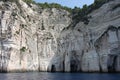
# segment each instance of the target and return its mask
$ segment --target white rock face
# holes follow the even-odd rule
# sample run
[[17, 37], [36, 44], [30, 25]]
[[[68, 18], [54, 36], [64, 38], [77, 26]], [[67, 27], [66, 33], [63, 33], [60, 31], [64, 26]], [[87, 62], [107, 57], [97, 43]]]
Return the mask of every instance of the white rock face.
[[119, 7], [113, 10], [111, 9], [116, 5], [120, 4], [120, 0], [110, 1], [111, 2], [105, 4], [100, 8], [96, 10], [90, 14], [88, 14], [92, 16], [88, 25], [83, 24], [83, 22], [79, 22], [73, 29], [69, 25], [71, 24], [72, 20], [70, 16], [70, 13], [64, 10], [60, 9], [53, 8], [51, 9], [42, 9], [35, 5], [31, 4], [30, 5], [32, 6], [29, 6], [21, 0], [19, 0], [19, 4], [15, 5], [17, 4], [9, 2], [4, 2], [0, 1], [0, 68], [1, 72], [4, 71], [22, 71], [20, 72], [27, 71], [56, 71], [75, 72], [79, 71], [88, 72], [97, 72], [120, 71], [120, 16], [120, 9]]

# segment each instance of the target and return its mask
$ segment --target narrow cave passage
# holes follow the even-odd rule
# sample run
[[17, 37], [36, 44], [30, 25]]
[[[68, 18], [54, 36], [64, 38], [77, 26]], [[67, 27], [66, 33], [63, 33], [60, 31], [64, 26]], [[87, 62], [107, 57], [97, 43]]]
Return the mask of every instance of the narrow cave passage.
[[51, 72], [55, 72], [56, 70], [56, 69], [55, 65], [52, 65], [51, 68]]
[[117, 61], [117, 57], [119, 56], [115, 55], [109, 55], [108, 64], [108, 72], [115, 72], [116, 71]]
[[70, 64], [70, 68], [71, 72], [76, 72], [77, 71], [77, 67], [78, 67], [77, 65], [77, 61], [75, 60], [71, 60]]

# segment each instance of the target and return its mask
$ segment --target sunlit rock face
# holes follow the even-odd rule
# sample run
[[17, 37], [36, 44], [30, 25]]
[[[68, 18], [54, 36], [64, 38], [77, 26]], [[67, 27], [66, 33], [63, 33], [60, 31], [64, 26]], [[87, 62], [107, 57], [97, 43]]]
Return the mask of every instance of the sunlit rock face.
[[0, 70], [1, 72], [5, 71], [10, 72], [19, 71], [17, 72], [30, 71], [49, 71], [78, 72], [114, 72], [112, 71], [119, 72], [120, 70], [120, 9], [119, 7], [113, 10], [111, 9], [116, 5], [120, 4], [120, 0], [110, 1], [111, 2], [105, 4], [100, 8], [96, 10], [88, 15], [92, 16], [88, 25], [86, 25], [82, 22], [77, 23], [74, 27], [69, 25], [73, 22], [72, 21], [70, 13], [64, 10], [60, 9], [53, 8], [51, 9], [42, 9], [36, 5], [30, 4], [30, 6], [29, 6], [21, 0], [19, 0], [19, 3], [4, 2], [0, 1]]
[[[0, 44], [0, 68], [1, 71], [22, 71], [48, 71], [48, 67], [51, 63], [51, 61], [53, 57], [57, 52], [58, 42], [57, 42], [62, 30], [68, 26], [71, 22], [70, 13], [67, 12], [67, 11], [59, 9], [60, 10], [54, 9], [56, 8], [48, 9], [44, 9], [44, 10], [39, 7], [35, 5], [31, 4], [31, 7], [29, 6], [21, 0], [19, 2], [19, 3], [4, 2], [0, 1]], [[50, 69], [51, 71], [51, 67], [50, 65]]]

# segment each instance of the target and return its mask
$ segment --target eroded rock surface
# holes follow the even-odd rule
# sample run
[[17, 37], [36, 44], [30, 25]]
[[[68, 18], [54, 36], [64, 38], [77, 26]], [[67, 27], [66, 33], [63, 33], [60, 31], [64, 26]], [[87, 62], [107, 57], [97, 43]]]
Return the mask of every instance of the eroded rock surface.
[[35, 5], [31, 4], [29, 6], [21, 0], [19, 0], [19, 4], [8, 2], [4, 2], [0, 1], [0, 68], [1, 72], [4, 71], [38, 71], [56, 71], [75, 72], [79, 71], [90, 72], [110, 72], [114, 71], [119, 72], [120, 70], [120, 9], [119, 7], [112, 10], [114, 6], [120, 4], [120, 0], [110, 1], [111, 2], [105, 4], [100, 8], [96, 10], [88, 15], [92, 16], [88, 25], [86, 25], [82, 22], [77, 23], [75, 27], [70, 27], [70, 25], [72, 21], [70, 13], [64, 10], [60, 9], [53, 8], [51, 9], [42, 9], [39, 7]]

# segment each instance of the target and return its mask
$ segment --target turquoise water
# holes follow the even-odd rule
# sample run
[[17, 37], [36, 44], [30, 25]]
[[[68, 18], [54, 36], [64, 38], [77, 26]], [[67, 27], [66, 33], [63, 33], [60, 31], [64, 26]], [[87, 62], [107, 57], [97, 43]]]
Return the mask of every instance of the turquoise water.
[[105, 73], [54, 73], [40, 72], [31, 72], [27, 73], [0, 73], [0, 80], [120, 80], [120, 73], [109, 73], [111, 74]]

